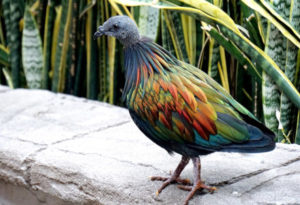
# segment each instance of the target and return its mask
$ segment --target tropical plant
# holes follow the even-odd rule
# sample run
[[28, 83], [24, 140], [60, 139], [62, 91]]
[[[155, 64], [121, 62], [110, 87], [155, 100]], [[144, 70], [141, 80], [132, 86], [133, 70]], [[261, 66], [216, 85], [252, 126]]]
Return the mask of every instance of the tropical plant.
[[300, 2], [289, 0], [234, 0], [230, 1], [214, 0], [83, 0], [53, 0], [43, 1], [37, 0], [17, 1], [3, 0], [0, 6], [0, 83], [15, 88], [21, 87], [47, 89], [57, 92], [61, 92], [103, 101], [113, 104], [123, 105], [120, 99], [124, 82], [122, 66], [122, 46], [113, 38], [103, 37], [94, 42], [92, 36], [98, 26], [111, 16], [119, 14], [128, 15], [136, 21], [142, 34], [156, 41], [172, 53], [179, 59], [195, 65], [206, 72], [220, 83], [226, 90], [251, 111], [271, 129], [277, 134], [278, 141], [289, 143], [300, 143], [300, 49]]

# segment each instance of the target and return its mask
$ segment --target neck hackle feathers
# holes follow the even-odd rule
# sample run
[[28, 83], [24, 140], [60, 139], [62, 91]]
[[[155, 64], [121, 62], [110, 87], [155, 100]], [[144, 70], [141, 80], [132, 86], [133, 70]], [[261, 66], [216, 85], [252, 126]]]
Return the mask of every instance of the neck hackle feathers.
[[125, 71], [125, 79], [126, 79], [124, 88], [123, 93], [123, 99], [124, 101], [126, 96], [130, 91], [132, 89], [141, 86], [141, 88], [145, 88], [149, 78], [152, 79], [155, 74], [159, 74], [162, 78], [166, 77], [166, 71], [169, 71], [169, 65], [178, 65], [181, 63], [167, 51], [158, 45], [153, 43], [150, 39], [145, 38], [141, 38], [140, 41], [130, 46], [125, 47], [124, 52], [125, 61], [124, 65]]

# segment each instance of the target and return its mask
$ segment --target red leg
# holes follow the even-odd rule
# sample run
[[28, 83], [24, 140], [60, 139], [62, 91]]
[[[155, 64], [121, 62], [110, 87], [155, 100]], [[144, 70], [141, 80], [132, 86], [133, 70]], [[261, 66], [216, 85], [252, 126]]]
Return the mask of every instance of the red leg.
[[167, 178], [168, 177], [163, 177], [155, 176], [151, 177], [152, 182], [153, 181], [157, 180], [161, 181], [165, 181], [164, 182], [161, 187], [157, 190], [156, 195], [157, 195], [165, 188], [170, 184], [176, 182], [182, 184], [186, 184], [184, 185], [190, 184], [190, 181], [187, 179], [183, 179], [179, 178], [180, 175], [183, 170], [188, 163], [190, 159], [190, 158], [183, 156], [180, 162], [174, 172], [171, 177]]
[[209, 191], [209, 192], [213, 192], [217, 189], [215, 187], [211, 187], [204, 184], [201, 180], [201, 167], [200, 158], [198, 157], [194, 157], [196, 158], [192, 158], [192, 160], [194, 168], [194, 184], [195, 185], [191, 186], [178, 185], [178, 187], [184, 190], [190, 191], [184, 203], [186, 205], [188, 204], [189, 200], [193, 197], [197, 190], [205, 189]]

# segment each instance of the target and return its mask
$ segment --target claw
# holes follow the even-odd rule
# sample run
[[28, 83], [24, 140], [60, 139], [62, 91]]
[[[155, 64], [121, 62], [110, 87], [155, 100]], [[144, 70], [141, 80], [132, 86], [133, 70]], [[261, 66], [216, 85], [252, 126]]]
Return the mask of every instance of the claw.
[[156, 176], [152, 176], [154, 177], [151, 177], [151, 181], [162, 181], [164, 182], [160, 188], [156, 191], [156, 195], [159, 195], [165, 187], [166, 188], [169, 184], [174, 183], [178, 183], [184, 185], [191, 185], [190, 180], [188, 179], [175, 178], [173, 176], [169, 178]]
[[157, 176], [150, 177], [151, 181], [163, 181], [163, 183], [161, 187], [156, 191], [156, 196], [158, 196], [162, 191], [165, 188], [170, 184], [172, 183], [176, 183], [180, 184], [177, 187], [183, 190], [188, 191], [189, 191], [189, 193], [185, 200], [184, 204], [187, 205], [189, 201], [195, 194], [198, 190], [206, 189], [207, 190], [211, 193], [212, 193], [218, 189], [216, 187], [212, 187], [205, 185], [203, 181], [201, 180], [200, 173], [201, 167], [200, 160], [198, 157], [192, 158], [192, 159], [194, 166], [194, 175], [195, 173], [194, 185], [192, 185], [189, 179], [182, 179], [179, 177], [181, 172], [187, 164], [190, 158], [182, 157], [182, 159], [178, 166], [170, 178]]
[[178, 187], [184, 190], [190, 191], [190, 192], [186, 198], [185, 202], [183, 203], [186, 205], [188, 204], [189, 200], [193, 197], [196, 192], [196, 191], [204, 189], [208, 190], [211, 194], [212, 193], [216, 190], [218, 189], [215, 187], [211, 187], [204, 184], [203, 182], [199, 181], [193, 186], [184, 186]]
[[153, 181], [165, 181], [169, 178], [166, 177], [154, 176], [150, 177], [150, 180]]
[[[204, 189], [211, 193], [212, 193], [218, 189], [216, 187], [212, 187], [208, 186], [203, 183], [202, 184], [197, 186], [197, 190], [201, 190]], [[178, 188], [186, 191], [191, 191], [193, 190], [193, 186], [179, 185], [177, 185]]]

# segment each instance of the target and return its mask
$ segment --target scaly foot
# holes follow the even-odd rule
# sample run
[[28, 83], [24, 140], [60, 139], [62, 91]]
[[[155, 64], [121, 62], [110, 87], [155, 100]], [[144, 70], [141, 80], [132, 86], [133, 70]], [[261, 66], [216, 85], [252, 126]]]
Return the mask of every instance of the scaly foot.
[[215, 187], [211, 187], [206, 185], [201, 181], [200, 180], [197, 182], [192, 186], [180, 185], [178, 185], [178, 188], [188, 191], [190, 191], [188, 195], [185, 200], [184, 205], [187, 205], [189, 201], [194, 195], [198, 190], [206, 189], [207, 190], [211, 193], [212, 193], [216, 190], [218, 189]]
[[197, 157], [192, 158], [194, 169], [194, 185], [191, 185], [190, 180], [186, 179], [182, 179], [179, 177], [181, 172], [188, 163], [190, 159], [191, 158], [185, 157], [183, 156], [179, 164], [171, 177], [167, 178], [168, 177], [159, 177], [157, 176], [151, 177], [152, 182], [153, 181], [157, 180], [161, 181], [165, 181], [164, 182], [161, 187], [157, 190], [156, 195], [158, 195], [165, 188], [170, 184], [173, 183], [179, 183], [178, 188], [188, 191], [189, 191], [189, 193], [184, 202], [184, 205], [188, 205], [189, 200], [194, 196], [198, 189], [199, 190], [205, 189], [212, 193], [216, 190], [218, 190], [214, 187], [212, 187], [205, 185], [201, 179], [201, 166], [200, 159], [201, 158]]
[[189, 200], [193, 197], [197, 190], [200, 190], [205, 189], [212, 193], [216, 190], [217, 190], [216, 187], [211, 187], [204, 184], [201, 179], [201, 166], [200, 159], [199, 157], [195, 157], [193, 158], [192, 158], [194, 169], [194, 185], [192, 186], [186, 186], [178, 185], [179, 188], [188, 191], [190, 191], [188, 195], [185, 200], [184, 205], [188, 205]]
[[159, 181], [164, 181], [164, 182], [161, 187], [157, 190], [156, 195], [157, 195], [165, 188], [170, 184], [173, 183], [179, 183], [185, 185], [189, 185], [190, 183], [191, 182], [187, 179], [182, 179], [179, 177], [182, 171], [188, 163], [190, 159], [190, 158], [183, 156], [180, 162], [174, 172], [170, 178], [154, 176], [155, 177], [151, 177], [151, 180], [154, 181], [158, 180]]
[[156, 195], [160, 195], [158, 194], [161, 193], [163, 189], [167, 187], [169, 184], [174, 183], [182, 184], [182, 186], [186, 186], [191, 185], [191, 183], [189, 179], [182, 179], [179, 177], [176, 178], [172, 176], [175, 176], [173, 174], [171, 177], [167, 178], [169, 177], [164, 177], [154, 176], [150, 178], [153, 181], [162, 181], [164, 182], [161, 187], [157, 190]]

